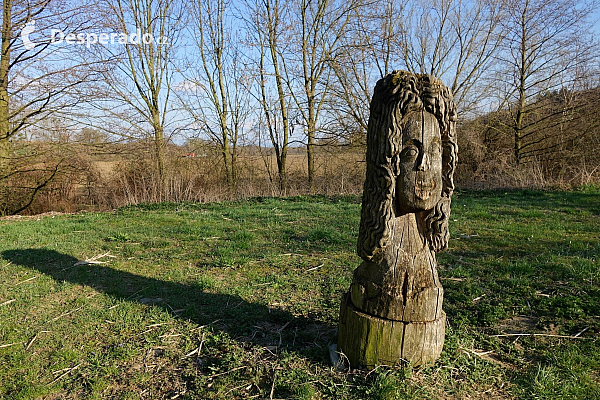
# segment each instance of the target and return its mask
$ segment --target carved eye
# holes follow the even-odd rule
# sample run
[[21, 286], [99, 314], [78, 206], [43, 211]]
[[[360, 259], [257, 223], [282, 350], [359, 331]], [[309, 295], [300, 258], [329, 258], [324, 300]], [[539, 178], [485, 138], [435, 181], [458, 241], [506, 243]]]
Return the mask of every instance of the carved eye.
[[416, 147], [412, 146], [410, 147], [405, 148], [403, 152], [405, 157], [410, 158], [415, 158], [418, 154], [418, 150]]

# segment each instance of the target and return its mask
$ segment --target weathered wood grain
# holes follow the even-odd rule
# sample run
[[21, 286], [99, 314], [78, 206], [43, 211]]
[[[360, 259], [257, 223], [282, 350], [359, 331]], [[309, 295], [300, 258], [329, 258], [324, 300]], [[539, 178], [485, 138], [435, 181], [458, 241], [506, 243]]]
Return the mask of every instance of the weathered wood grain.
[[440, 355], [444, 341], [446, 314], [442, 311], [443, 291], [437, 272], [435, 252], [445, 247], [448, 239], [448, 224], [451, 196], [454, 188], [452, 177], [456, 160], [456, 143], [454, 137], [456, 111], [450, 91], [437, 79], [428, 75], [415, 75], [405, 72], [393, 72], [378, 82], [373, 95], [367, 135], [367, 176], [364, 189], [358, 245], [357, 250], [363, 261], [355, 271], [349, 291], [342, 299], [338, 335], [338, 348], [347, 358], [353, 367], [370, 368], [379, 365], [425, 364], [434, 362]]
[[406, 322], [390, 320], [370, 315], [359, 310], [344, 296], [341, 307], [338, 341], [338, 348], [351, 363], [352, 367], [371, 369], [378, 365], [397, 366], [430, 364], [436, 361], [441, 353], [444, 341], [446, 316], [442, 310], [439, 318], [433, 321], [421, 322]]

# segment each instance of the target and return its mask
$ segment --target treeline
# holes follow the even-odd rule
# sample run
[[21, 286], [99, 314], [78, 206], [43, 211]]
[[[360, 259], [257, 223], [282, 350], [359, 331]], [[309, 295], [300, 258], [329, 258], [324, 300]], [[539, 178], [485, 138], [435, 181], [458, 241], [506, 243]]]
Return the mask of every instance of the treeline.
[[542, 93], [527, 104], [525, 116], [520, 120], [515, 117], [516, 111], [509, 106], [479, 117], [464, 120], [460, 123], [459, 134], [459, 141], [462, 145], [458, 170], [458, 180], [463, 186], [479, 188], [513, 187], [560, 188], [564, 189], [584, 185], [598, 184], [600, 175], [600, 111], [598, 107], [600, 100], [600, 88], [575, 91], [563, 88]]
[[2, 49], [0, 67], [0, 214], [35, 212], [58, 207], [69, 209], [81, 206], [111, 207], [133, 202], [175, 200], [209, 200], [244, 196], [326, 192], [359, 193], [364, 175], [363, 157], [370, 96], [376, 80], [395, 69], [437, 75], [452, 89], [459, 112], [460, 161], [458, 183], [471, 186], [551, 185], [568, 186], [598, 182], [598, 53], [591, 17], [597, 6], [596, 0], [307, 0], [82, 0], [3, 1]]

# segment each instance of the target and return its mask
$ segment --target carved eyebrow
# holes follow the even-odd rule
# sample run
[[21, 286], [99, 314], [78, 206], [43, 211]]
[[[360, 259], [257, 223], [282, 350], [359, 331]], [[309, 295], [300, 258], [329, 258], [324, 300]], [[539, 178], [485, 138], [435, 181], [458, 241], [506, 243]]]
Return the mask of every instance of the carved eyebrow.
[[409, 138], [405, 140], [403, 138], [403, 147], [407, 146], [408, 145], [413, 145], [419, 148], [422, 148], [422, 144], [420, 140], [413, 138]]

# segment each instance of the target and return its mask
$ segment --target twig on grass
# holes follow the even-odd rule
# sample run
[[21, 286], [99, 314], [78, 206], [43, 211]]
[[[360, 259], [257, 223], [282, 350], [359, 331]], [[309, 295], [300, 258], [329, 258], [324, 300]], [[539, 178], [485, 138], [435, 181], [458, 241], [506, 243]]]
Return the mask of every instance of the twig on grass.
[[381, 365], [377, 365], [366, 374], [365, 378], [368, 378], [372, 373], [376, 371], [381, 367], [382, 367]]
[[179, 333], [180, 334], [165, 334], [158, 337], [162, 338], [177, 337], [183, 335]]
[[293, 320], [293, 319], [291, 320], [286, 323], [280, 328], [277, 331], [280, 335], [281, 333]]
[[252, 386], [252, 384], [251, 384], [247, 386], [246, 383], [244, 384], [230, 389], [225, 393], [226, 395], [230, 393], [235, 390], [239, 389], [244, 388], [247, 390], [249, 390]]
[[222, 319], [218, 319], [216, 320], [215, 320], [208, 324], [202, 325], [194, 329], [195, 330], [200, 330], [206, 327], [214, 324], [220, 321]]
[[[156, 329], [155, 328], [165, 325], [167, 325], [167, 323], [158, 323], [156, 324], [152, 324], [145, 327], [149, 329], [147, 329], [144, 331], [136, 335], [136, 336], [140, 336], [144, 334], [152, 331]], [[162, 302], [162, 299], [161, 300]]]
[[492, 337], [515, 337], [515, 336], [519, 337], [524, 336], [531, 336], [552, 337], [558, 338], [573, 339], [591, 339], [589, 338], [580, 337], [577, 335], [572, 336], [566, 335], [547, 334], [537, 333], [516, 333], [512, 334], [505, 334], [489, 335]]
[[65, 372], [51, 382], [50, 385], [51, 385], [55, 383], [59, 380], [61, 379], [79, 367], [82, 364], [79, 364], [72, 368], [70, 368]]
[[37, 338], [40, 333], [50, 333], [50, 331], [41, 331], [34, 335], [34, 336], [29, 342], [26, 347], [25, 351], [28, 351], [29, 349]]
[[277, 347], [278, 348], [280, 348], [282, 343], [282, 335], [281, 335], [283, 331], [293, 320], [290, 320], [279, 329], [278, 328], [277, 332], [279, 336], [279, 343]]
[[475, 355], [479, 357], [483, 358], [483, 356], [493, 353], [493, 350], [488, 351], [478, 352], [472, 349], [468, 349], [461, 347], [460, 349], [466, 354], [470, 357], [471, 354]]
[[220, 376], [228, 374], [237, 370], [243, 369], [247, 367], [245, 366], [240, 366], [224, 372], [220, 373], [214, 374], [208, 377], [208, 379], [212, 379], [218, 376]]
[[578, 337], [583, 333], [589, 329], [589, 327], [584, 328], [582, 331], [581, 331], [572, 337], [574, 337], [574, 338]]
[[475, 303], [482, 299], [482, 298], [486, 296], [486, 294], [482, 294], [482, 295], [473, 299], [472, 302]]
[[[147, 361], [148, 357], [152, 352], [155, 349], [149, 348], [146, 352], [143, 359], [144, 371], [145, 372], [149, 371], [148, 370], [148, 366]], [[152, 366], [154, 366], [153, 364]]]
[[351, 372], [351, 364], [349, 358], [341, 351], [339, 352], [340, 358], [346, 360], [341, 362], [345, 363], [348, 366], [347, 371], [348, 374], [352, 373]]
[[253, 287], [262, 286], [266, 286], [275, 284], [275, 282], [264, 282], [266, 283], [261, 283], [253, 285], [252, 285]]
[[[135, 296], [149, 287], [150, 286], [147, 286], [143, 288], [134, 293], [125, 299], [125, 300], [129, 300]], [[118, 303], [108, 308], [108, 310], [111, 310], [117, 307], [123, 303]]]
[[322, 267], [324, 266], [324, 264], [320, 264], [320, 265], [307, 269], [306, 272], [312, 271]]
[[269, 400], [273, 400], [274, 390], [275, 385], [277, 376], [277, 369], [275, 369], [273, 377], [272, 387], [271, 388]]
[[195, 354], [197, 354], [199, 358], [199, 356], [204, 342], [205, 334], [206, 333], [203, 333], [201, 341], [199, 347], [184, 356], [184, 358], [190, 357], [191, 356]]
[[52, 372], [52, 374], [56, 376], [56, 375], [60, 375], [62, 373], [66, 371], [70, 371], [71, 369], [72, 368], [68, 367], [66, 368], [65, 368], [58, 370]]
[[60, 315], [52, 319], [52, 321], [55, 321], [65, 316], [71, 315], [70, 314], [82, 309], [84, 307], [82, 306], [80, 307], [79, 307], [66, 313]]
[[37, 338], [37, 334], [34, 335], [34, 336], [29, 342], [26, 347], [25, 351], [28, 351], [29, 349]]
[[16, 299], [12, 299], [7, 301], [6, 301], [0, 304], [0, 306], [8, 305], [9, 304], [15, 301], [16, 301]]
[[4, 348], [19, 344], [18, 342], [16, 343], [12, 343], [8, 344], [0, 345], [0, 348]]
[[35, 279], [39, 276], [35, 276], [33, 277], [32, 277], [23, 281], [22, 281], [18, 283], [14, 285], [17, 286], [30, 281]]
[[74, 264], [74, 266], [88, 265], [99, 264], [104, 264], [108, 262], [106, 261], [99, 261], [99, 259], [106, 257], [116, 258], [116, 256], [110, 254], [110, 252], [106, 252], [106, 253], [98, 255], [95, 256], [88, 259], [79, 261]]

